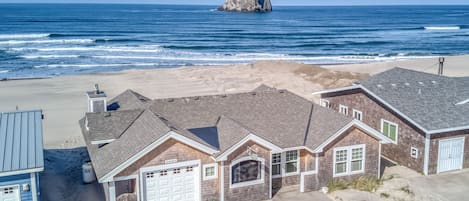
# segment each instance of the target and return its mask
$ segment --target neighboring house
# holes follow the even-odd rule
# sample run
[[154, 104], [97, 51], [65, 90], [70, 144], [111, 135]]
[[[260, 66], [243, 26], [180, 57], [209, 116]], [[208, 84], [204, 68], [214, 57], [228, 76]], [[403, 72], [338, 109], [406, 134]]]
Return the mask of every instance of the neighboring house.
[[357, 118], [387, 136], [394, 142], [383, 147], [382, 154], [391, 160], [425, 174], [433, 174], [465, 168], [469, 167], [469, 144], [468, 140], [469, 128], [469, 77], [447, 77], [399, 68], [394, 68], [363, 80], [351, 86], [323, 91], [314, 94], [321, 94], [321, 105], [331, 108], [348, 116]]
[[[234, 94], [176, 98], [151, 100], [135, 92], [128, 90], [109, 101], [106, 108], [89, 107], [101, 112], [90, 110], [80, 122], [89, 153], [98, 181], [103, 184], [107, 200], [115, 201], [116, 197], [134, 195], [140, 200], [186, 200], [190, 201], [211, 200], [265, 200], [271, 198], [274, 193], [283, 186], [296, 185], [299, 191], [317, 190], [335, 178], [350, 179], [357, 176], [379, 177], [381, 143], [391, 143], [388, 138], [361, 122], [322, 107], [287, 91], [262, 86], [251, 92]], [[102, 105], [93, 101], [103, 101], [104, 92], [88, 92], [89, 104]]]
[[39, 172], [44, 171], [43, 148], [42, 112], [38, 110], [36, 111], [23, 111], [0, 113], [0, 201], [39, 201]]

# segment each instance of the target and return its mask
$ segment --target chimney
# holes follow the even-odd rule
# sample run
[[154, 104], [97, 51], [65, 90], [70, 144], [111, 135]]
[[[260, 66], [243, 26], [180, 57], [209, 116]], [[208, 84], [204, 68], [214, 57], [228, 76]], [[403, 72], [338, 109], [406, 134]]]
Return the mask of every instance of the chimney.
[[99, 90], [99, 85], [97, 84], [95, 84], [95, 90], [93, 91], [89, 91], [87, 92], [88, 100], [88, 112], [96, 113], [97, 112], [105, 112], [107, 111], [107, 107], [106, 96], [104, 92], [104, 91]]

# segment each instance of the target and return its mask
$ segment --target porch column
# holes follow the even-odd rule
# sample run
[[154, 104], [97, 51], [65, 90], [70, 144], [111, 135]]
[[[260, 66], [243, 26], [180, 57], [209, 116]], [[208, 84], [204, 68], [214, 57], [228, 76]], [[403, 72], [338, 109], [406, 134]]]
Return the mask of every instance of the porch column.
[[109, 201], [116, 201], [116, 194], [115, 187], [115, 183], [113, 180], [112, 182], [108, 182]]

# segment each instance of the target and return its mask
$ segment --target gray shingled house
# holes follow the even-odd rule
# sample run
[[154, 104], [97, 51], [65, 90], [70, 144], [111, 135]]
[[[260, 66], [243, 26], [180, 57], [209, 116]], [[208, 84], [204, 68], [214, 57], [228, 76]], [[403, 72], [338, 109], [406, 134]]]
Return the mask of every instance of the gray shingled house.
[[[90, 110], [80, 122], [89, 153], [98, 181], [103, 184], [107, 200], [115, 200], [121, 196], [134, 196], [139, 200], [185, 200], [189, 201], [212, 200], [267, 200], [283, 186], [296, 186], [301, 192], [319, 189], [334, 178], [350, 179], [359, 176], [379, 177], [381, 144], [391, 142], [387, 137], [358, 120], [341, 115], [333, 110], [322, 107], [287, 91], [262, 86], [251, 92], [234, 94], [175, 98], [151, 100], [129, 89], [109, 101], [103, 100], [104, 92], [97, 91], [88, 93]], [[99, 105], [108, 107], [98, 109]], [[93, 101], [105, 101], [97, 103]]]
[[331, 108], [350, 117], [355, 117], [372, 127], [378, 130], [394, 142], [383, 146], [382, 152], [384, 156], [395, 162], [426, 174], [435, 174], [469, 167], [469, 143], [464, 142], [468, 140], [469, 134], [469, 77], [448, 77], [399, 68], [394, 68], [363, 80], [351, 86], [318, 92], [315, 94], [321, 94], [321, 104], [326, 107]]

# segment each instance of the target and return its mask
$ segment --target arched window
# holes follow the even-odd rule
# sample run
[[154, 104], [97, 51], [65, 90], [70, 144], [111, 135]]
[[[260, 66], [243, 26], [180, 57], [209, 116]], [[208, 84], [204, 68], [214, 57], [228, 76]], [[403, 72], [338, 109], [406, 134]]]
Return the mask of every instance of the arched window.
[[231, 163], [230, 172], [230, 185], [232, 188], [235, 187], [245, 186], [258, 184], [264, 182], [264, 159], [260, 158], [254, 159], [250, 157], [245, 157], [234, 161]]

